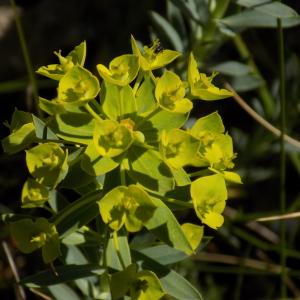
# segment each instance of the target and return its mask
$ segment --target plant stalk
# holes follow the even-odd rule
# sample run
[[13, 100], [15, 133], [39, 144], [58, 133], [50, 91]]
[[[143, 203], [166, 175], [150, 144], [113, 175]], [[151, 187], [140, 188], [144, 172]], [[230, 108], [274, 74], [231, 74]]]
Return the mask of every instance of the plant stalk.
[[[285, 214], [286, 206], [286, 189], [285, 185], [286, 181], [286, 155], [285, 150], [284, 135], [286, 128], [286, 104], [285, 77], [285, 73], [284, 44], [284, 40], [282, 24], [281, 19], [277, 19], [278, 42], [279, 58], [280, 96], [280, 126], [281, 130], [280, 141], [280, 210], [282, 215]], [[281, 287], [280, 292], [282, 300], [286, 298], [286, 286], [285, 282], [286, 278], [286, 254], [285, 250], [286, 242], [286, 224], [284, 220], [281, 220], [280, 225], [280, 236], [281, 244], [280, 242], [281, 255], [280, 259], [281, 265]]]
[[42, 113], [38, 104], [38, 97], [39, 99], [38, 92], [37, 82], [36, 80], [34, 71], [32, 65], [31, 59], [29, 53], [28, 47], [26, 41], [22, 26], [16, 7], [15, 2], [14, 0], [10, 0], [10, 2], [14, 12], [16, 25], [19, 41], [21, 48], [26, 67], [31, 87], [35, 105], [35, 108], [39, 117], [40, 115], [41, 117]]

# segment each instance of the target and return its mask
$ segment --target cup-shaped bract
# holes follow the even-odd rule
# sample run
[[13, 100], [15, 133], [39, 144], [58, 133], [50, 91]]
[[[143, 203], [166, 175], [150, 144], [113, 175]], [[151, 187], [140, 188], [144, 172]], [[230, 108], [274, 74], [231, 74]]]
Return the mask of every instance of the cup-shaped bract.
[[121, 154], [129, 148], [133, 141], [133, 136], [132, 131], [126, 126], [115, 121], [111, 120], [104, 120], [102, 121], [97, 121], [94, 128], [93, 139], [95, 147], [99, 154], [105, 157], [113, 157], [117, 156]]
[[19, 250], [25, 253], [30, 253], [34, 251], [39, 248], [42, 248], [42, 253], [43, 259], [46, 264], [51, 262], [60, 255], [60, 245], [59, 236], [56, 229], [55, 225], [48, 222], [48, 220], [44, 218], [39, 218], [35, 221], [28, 219], [24, 219], [13, 222], [10, 225], [10, 230], [12, 235], [16, 241], [17, 246]]
[[28, 169], [32, 176], [36, 178], [38, 182], [46, 186], [52, 187], [56, 187], [57, 184], [64, 179], [68, 171], [67, 154], [58, 144], [50, 142], [51, 143], [47, 143], [38, 145], [31, 149], [26, 151], [26, 161]]
[[25, 183], [22, 190], [22, 198], [21, 196], [22, 202], [22, 207], [25, 208], [32, 208], [36, 207], [43, 206], [46, 201], [48, 200], [49, 196], [49, 191], [46, 187], [35, 180], [29, 178]]
[[40, 67], [36, 72], [39, 74], [52, 79], [55, 80], [60, 80], [64, 75], [66, 73], [71, 69], [72, 69], [74, 65], [78, 65], [83, 66], [85, 61], [86, 55], [86, 42], [84, 41], [79, 45], [74, 48], [66, 57], [61, 56], [61, 51], [55, 52], [54, 52], [57, 57], [58, 57], [60, 64], [52, 64], [45, 66]]
[[185, 86], [177, 74], [169, 71], [165, 71], [161, 78], [158, 78], [155, 90], [155, 96], [159, 104], [162, 108], [171, 112], [184, 114], [188, 112], [192, 109], [193, 105], [191, 101], [185, 97]]
[[191, 135], [185, 131], [180, 129], [172, 129], [168, 131], [163, 131], [161, 136], [160, 149], [164, 158], [169, 165], [176, 169], [183, 167], [187, 165], [192, 165], [197, 158], [196, 156], [199, 150], [200, 144], [199, 140], [198, 140]]
[[135, 232], [140, 231], [142, 227], [152, 216], [156, 208], [148, 194], [141, 188], [135, 185], [131, 185], [127, 187], [121, 186], [115, 188], [109, 192], [98, 202], [101, 216], [104, 222], [113, 230], [118, 231], [124, 224], [128, 232]]
[[218, 134], [210, 144], [205, 147], [204, 148], [202, 154], [201, 152], [201, 156], [209, 162], [211, 168], [213, 168], [219, 170], [232, 169], [234, 166], [233, 160], [236, 156], [236, 155], [233, 151], [233, 147], [232, 138], [227, 134]]
[[166, 292], [164, 291], [159, 279], [158, 278], [154, 272], [147, 270], [142, 271], [137, 273], [135, 282], [132, 285], [130, 289], [130, 295], [132, 300], [156, 300], [163, 299], [163, 298], [166, 294]]
[[223, 225], [224, 219], [221, 214], [225, 208], [227, 197], [227, 191], [224, 178], [221, 174], [214, 174], [216, 175], [205, 176], [198, 179], [192, 182], [190, 191], [195, 211], [197, 215], [203, 223], [214, 229], [216, 229]]
[[98, 79], [91, 72], [84, 68], [78, 65], [76, 65], [71, 69], [63, 76], [59, 82], [58, 89], [58, 96], [56, 101], [62, 104], [66, 105], [81, 106], [92, 100], [96, 97], [100, 90]]
[[214, 139], [216, 135], [223, 133], [224, 133], [225, 129], [222, 120], [220, 116], [217, 112], [213, 112], [213, 113], [198, 119], [189, 130], [189, 133], [199, 140], [205, 145], [209, 144]]
[[33, 121], [32, 114], [23, 111], [15, 110], [12, 117], [11, 123], [9, 126], [10, 130], [10, 134], [2, 140], [2, 145], [4, 152], [12, 154], [20, 151], [27, 147], [32, 143], [36, 141], [36, 134], [35, 127]]
[[180, 56], [181, 56], [181, 53], [176, 51], [167, 49], [163, 49], [159, 41], [160, 40], [155, 40], [152, 45], [151, 47], [144, 46], [144, 50], [145, 51], [141, 52], [133, 36], [131, 36], [131, 44], [133, 53], [139, 56], [141, 69], [144, 71], [149, 71], [161, 68], [167, 65], [173, 61]]
[[134, 80], [138, 73], [139, 69], [139, 57], [136, 55], [130, 54], [127, 54], [116, 57], [109, 63], [109, 68], [108, 68], [101, 64], [97, 64], [97, 69], [101, 77], [106, 81], [113, 84], [120, 86], [125, 86], [129, 84]]
[[188, 71], [188, 80], [190, 87], [190, 91], [193, 96], [203, 100], [218, 100], [233, 96], [232, 92], [225, 89], [221, 89], [215, 86], [212, 81], [216, 74], [209, 77], [204, 73], [200, 73], [198, 70], [197, 63], [192, 53], [191, 53], [189, 58]]

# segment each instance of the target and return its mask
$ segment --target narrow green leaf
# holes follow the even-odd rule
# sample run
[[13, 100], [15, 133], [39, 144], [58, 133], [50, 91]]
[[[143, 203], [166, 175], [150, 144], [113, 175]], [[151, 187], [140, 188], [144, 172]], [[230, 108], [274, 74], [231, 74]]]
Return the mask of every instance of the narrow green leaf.
[[19, 283], [28, 287], [37, 287], [53, 285], [70, 281], [81, 278], [93, 276], [102, 274], [106, 270], [101, 267], [97, 265], [90, 264], [82, 265], [69, 264], [69, 265], [55, 267], [57, 275], [51, 269], [39, 272], [35, 274], [22, 279]]
[[168, 265], [177, 263], [183, 260], [189, 258], [187, 257], [189, 256], [182, 252], [167, 245], [158, 245], [156, 246], [135, 250], [145, 255], [158, 263], [162, 265]]

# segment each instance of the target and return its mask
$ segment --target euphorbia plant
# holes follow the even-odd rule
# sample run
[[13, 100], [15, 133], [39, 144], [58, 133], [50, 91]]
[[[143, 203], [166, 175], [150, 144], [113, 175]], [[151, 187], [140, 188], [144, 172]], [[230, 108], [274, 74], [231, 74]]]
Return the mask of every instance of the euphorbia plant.
[[[195, 101], [209, 101], [221, 99], [231, 96], [231, 92], [216, 87], [212, 82], [215, 75], [209, 76], [199, 72], [195, 59], [191, 53], [186, 80], [165, 67], [180, 56], [179, 52], [163, 49], [158, 41], [141, 49], [131, 37], [132, 53], [113, 58], [108, 67], [101, 64], [96, 66], [101, 80], [85, 68], [86, 44], [82, 43], [65, 57], [60, 52], [56, 53], [59, 63], [39, 68], [38, 73], [57, 81], [57, 96], [51, 100], [40, 98], [38, 107], [48, 115], [41, 119], [27, 112], [15, 110], [10, 126], [10, 134], [2, 142], [4, 149], [7, 153], [15, 153], [25, 149], [26, 161], [30, 175], [23, 188], [22, 195], [22, 205], [25, 215], [7, 216], [11, 232], [20, 250], [29, 253], [41, 248], [45, 264], [54, 262], [57, 274], [52, 280], [45, 280], [48, 270], [24, 279], [22, 284], [41, 286], [60, 283], [76, 279], [75, 283], [85, 296], [100, 299], [118, 299], [124, 297], [135, 299], [161, 299], [171, 296], [177, 299], [201, 299], [200, 294], [184, 278], [164, 265], [181, 260], [197, 251], [204, 233], [204, 224], [214, 229], [221, 227], [224, 220], [222, 215], [227, 199], [226, 181], [240, 182], [239, 175], [227, 170], [233, 168], [234, 155], [231, 137], [226, 133], [220, 115], [216, 112], [199, 119], [189, 128], [184, 127]], [[172, 212], [181, 209], [193, 209], [200, 222], [180, 224]], [[73, 190], [79, 195], [77, 200], [63, 197], [65, 189]], [[48, 218], [38, 216], [42, 210], [33, 210], [31, 215], [26, 215], [26, 208], [47, 209]], [[166, 264], [163, 259], [166, 250], [170, 257]], [[83, 284], [84, 277], [93, 288]]]

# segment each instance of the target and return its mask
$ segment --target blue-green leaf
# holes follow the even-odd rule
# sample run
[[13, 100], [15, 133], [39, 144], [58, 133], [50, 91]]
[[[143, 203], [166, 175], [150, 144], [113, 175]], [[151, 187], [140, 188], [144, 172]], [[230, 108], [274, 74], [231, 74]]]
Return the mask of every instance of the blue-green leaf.
[[293, 9], [285, 4], [278, 1], [274, 1], [272, 2], [268, 0], [238, 0], [237, 3], [238, 4], [245, 7], [252, 8], [255, 10], [266, 14], [277, 18], [290, 18], [297, 17], [298, 13]]
[[138, 250], [138, 252], [139, 252], [145, 255], [159, 263], [163, 265], [175, 264], [176, 263], [188, 258], [188, 257], [189, 256], [182, 252], [167, 245], [159, 245], [151, 247], [150, 247]]
[[166, 38], [171, 44], [174, 48], [174, 50], [181, 52], [183, 51], [183, 46], [181, 37], [179, 35], [172, 25], [163, 17], [157, 13], [151, 10], [150, 15], [150, 16], [155, 26], [158, 30], [160, 34]]
[[[115, 244], [113, 238], [111, 237], [108, 241], [107, 246], [105, 250], [105, 257], [107, 266], [113, 269], [118, 270], [122, 270], [123, 268], [116, 251]], [[125, 267], [129, 266], [131, 263], [131, 256], [129, 247], [128, 243], [128, 239], [125, 233], [121, 234], [122, 230], [120, 232], [119, 230], [118, 241], [120, 254], [122, 258]]]
[[247, 65], [236, 61], [228, 61], [215, 65], [209, 68], [213, 71], [216, 71], [222, 73], [226, 75], [235, 76], [241, 76], [249, 74], [251, 72], [251, 68]]
[[[254, 10], [246, 10], [237, 14], [229, 16], [218, 21], [232, 29], [245, 28], [254, 28], [258, 27], [275, 28], [277, 27], [277, 18], [266, 14], [262, 12]], [[282, 19], [282, 27], [287, 28], [296, 26], [300, 24], [300, 17], [296, 17], [286, 18]]]

